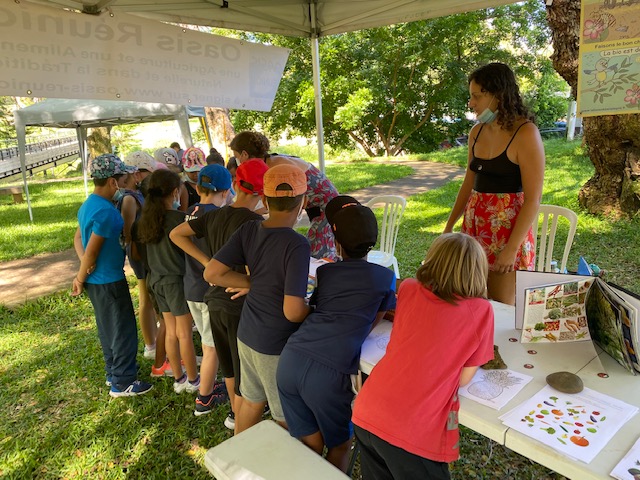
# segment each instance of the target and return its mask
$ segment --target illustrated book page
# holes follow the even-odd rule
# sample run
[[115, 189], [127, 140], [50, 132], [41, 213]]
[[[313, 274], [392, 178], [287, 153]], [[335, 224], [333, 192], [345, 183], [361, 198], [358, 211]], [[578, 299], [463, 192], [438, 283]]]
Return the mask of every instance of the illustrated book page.
[[586, 463], [591, 462], [624, 424], [637, 413], [638, 408], [614, 398], [586, 388], [579, 394], [564, 394], [549, 386], [545, 387], [532, 397], [501, 417], [503, 424], [525, 435], [535, 439], [563, 454]]
[[636, 480], [640, 479], [640, 437], [629, 451], [610, 473], [611, 476], [619, 480]]

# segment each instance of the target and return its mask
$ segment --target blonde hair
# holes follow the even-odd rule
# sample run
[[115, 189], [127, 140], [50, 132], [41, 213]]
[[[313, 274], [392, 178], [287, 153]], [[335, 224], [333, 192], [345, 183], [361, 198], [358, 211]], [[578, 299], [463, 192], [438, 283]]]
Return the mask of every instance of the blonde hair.
[[488, 263], [486, 254], [477, 240], [467, 234], [459, 233], [448, 233], [438, 236], [429, 249], [421, 267], [417, 270], [416, 277], [425, 287], [430, 289], [436, 296], [454, 305], [456, 299], [477, 297], [486, 298], [488, 270]]

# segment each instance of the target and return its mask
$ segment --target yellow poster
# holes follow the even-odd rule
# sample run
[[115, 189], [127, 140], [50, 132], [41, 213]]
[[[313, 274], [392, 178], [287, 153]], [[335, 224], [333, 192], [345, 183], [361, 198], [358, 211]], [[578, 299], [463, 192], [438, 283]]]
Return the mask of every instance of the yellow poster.
[[580, 41], [577, 104], [579, 116], [640, 113], [640, 0], [582, 0], [581, 9]]

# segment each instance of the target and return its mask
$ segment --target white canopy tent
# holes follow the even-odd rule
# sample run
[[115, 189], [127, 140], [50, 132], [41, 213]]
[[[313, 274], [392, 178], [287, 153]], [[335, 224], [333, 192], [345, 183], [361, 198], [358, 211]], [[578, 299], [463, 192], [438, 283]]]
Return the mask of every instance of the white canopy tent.
[[205, 117], [204, 108], [180, 105], [128, 102], [121, 101], [49, 99], [15, 111], [14, 115], [22, 175], [30, 219], [33, 221], [32, 211], [26, 175], [26, 126], [34, 126], [60, 128], [74, 128], [77, 134], [82, 162], [85, 187], [85, 192], [88, 192], [87, 181], [87, 157], [86, 152], [87, 128], [174, 120], [178, 122], [183, 140], [188, 148], [193, 145], [189, 123], [189, 117]]
[[148, 0], [32, 0], [37, 3], [64, 8], [70, 8], [94, 15], [106, 12], [111, 15], [116, 15], [120, 12], [178, 24], [186, 24], [305, 37], [310, 38], [311, 42], [319, 166], [324, 171], [324, 145], [318, 40], [320, 36], [343, 33], [363, 29], [439, 17], [486, 8], [518, 3], [514, 0], [160, 0], [152, 2]]

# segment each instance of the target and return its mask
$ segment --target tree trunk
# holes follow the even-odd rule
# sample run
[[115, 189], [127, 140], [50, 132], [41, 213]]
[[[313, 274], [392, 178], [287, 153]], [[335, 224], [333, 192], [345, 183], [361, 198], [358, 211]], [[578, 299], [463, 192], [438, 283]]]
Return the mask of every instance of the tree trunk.
[[92, 128], [88, 130], [87, 141], [87, 147], [89, 155], [89, 158], [94, 158], [102, 154], [113, 152], [112, 151], [110, 131], [111, 133], [111, 127], [99, 127], [97, 128]]
[[229, 118], [229, 110], [224, 108], [210, 107], [205, 107], [206, 118], [211, 134], [213, 147], [217, 149], [225, 159], [225, 161], [233, 155], [228, 147], [228, 145], [235, 135], [235, 130]]
[[[583, 120], [584, 134], [590, 158], [595, 168], [595, 173], [582, 188], [579, 194], [579, 203], [591, 213], [601, 213], [617, 215], [621, 213], [634, 214], [640, 210], [640, 141], [638, 134], [640, 127], [640, 114], [585, 117]], [[551, 6], [547, 6], [547, 16], [552, 33], [554, 52], [551, 58], [555, 69], [570, 85], [573, 98], [577, 98], [578, 60], [580, 25], [580, 0], [554, 0]]]

